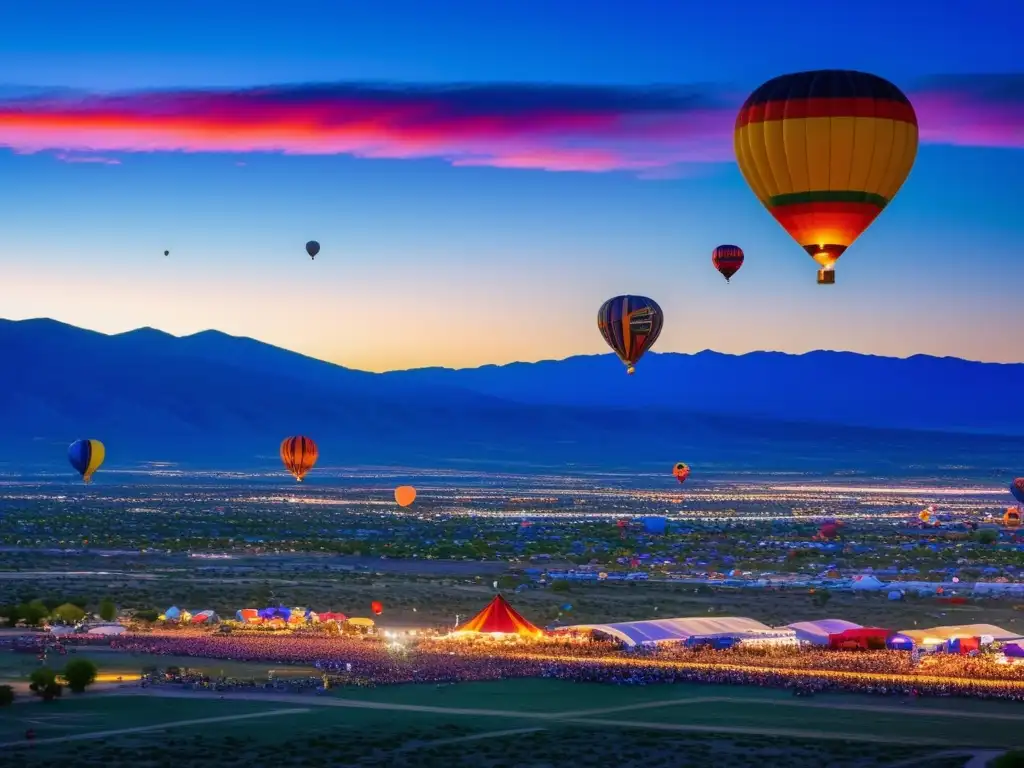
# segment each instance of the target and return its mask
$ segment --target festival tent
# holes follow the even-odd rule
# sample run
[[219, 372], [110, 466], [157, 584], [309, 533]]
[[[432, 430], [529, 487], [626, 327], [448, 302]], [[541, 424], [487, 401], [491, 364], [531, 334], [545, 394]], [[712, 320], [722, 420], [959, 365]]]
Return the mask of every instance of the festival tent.
[[982, 644], [980, 637], [957, 637], [949, 640], [946, 647], [947, 652], [952, 653], [967, 654], [973, 651], [979, 650]]
[[1024, 657], [1024, 645], [1017, 643], [1009, 643], [1004, 646], [1003, 651], [1004, 655], [1008, 657], [1019, 658]]
[[107, 624], [94, 626], [87, 629], [87, 634], [92, 635], [118, 635], [123, 633], [127, 630], [124, 626], [117, 624]]
[[859, 627], [845, 630], [841, 632], [829, 635], [828, 642], [830, 649], [847, 649], [880, 650], [885, 648], [887, 638], [893, 633], [889, 630], [875, 627]]
[[794, 630], [798, 641], [818, 645], [828, 645], [830, 635], [840, 633], [846, 630], [861, 628], [861, 625], [839, 619], [824, 619], [820, 620], [790, 623], [787, 628]]
[[936, 627], [924, 629], [901, 630], [900, 634], [908, 637], [918, 646], [933, 646], [944, 645], [953, 638], [991, 637], [994, 642], [1009, 642], [1019, 640], [1024, 640], [1024, 636], [989, 624], [964, 625]]
[[912, 639], [900, 633], [896, 633], [887, 638], [886, 643], [886, 647], [891, 650], [912, 651], [914, 646], [914, 643]]
[[497, 595], [487, 606], [468, 622], [456, 630], [459, 633], [492, 634], [510, 634], [535, 637], [543, 634], [541, 630], [518, 614], [501, 595]]
[[854, 577], [850, 585], [850, 589], [857, 591], [876, 591], [884, 589], [886, 585], [878, 579], [873, 574], [862, 574]]
[[315, 614], [319, 622], [328, 622], [332, 621], [341, 623], [346, 621], [348, 618], [345, 614], [338, 612], [321, 612], [320, 614]]
[[604, 634], [621, 642], [628, 648], [644, 645], [668, 642], [689, 643], [726, 638], [745, 643], [792, 644], [797, 643], [795, 630], [786, 627], [773, 628], [752, 619], [739, 617], [700, 618], [677, 618], [603, 624], [578, 625], [559, 628], [559, 632], [577, 633], [583, 631]]

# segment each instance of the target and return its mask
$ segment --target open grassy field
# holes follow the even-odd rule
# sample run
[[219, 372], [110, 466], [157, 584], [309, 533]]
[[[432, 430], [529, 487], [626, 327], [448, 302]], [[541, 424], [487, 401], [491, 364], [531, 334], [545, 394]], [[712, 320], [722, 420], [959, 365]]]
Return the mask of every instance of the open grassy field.
[[[763, 767], [768, 766], [859, 768], [902, 764], [946, 768], [965, 765], [967, 757], [941, 756], [953, 749], [1005, 748], [1023, 743], [1024, 708], [1014, 704], [952, 700], [903, 703], [896, 699], [850, 695], [826, 695], [805, 699], [768, 689], [679, 685], [625, 688], [544, 680], [518, 680], [436, 687], [427, 685], [342, 691], [320, 697], [312, 694], [240, 695], [130, 693], [70, 697], [53, 704], [22, 704], [0, 713], [0, 754], [22, 766], [73, 760], [77, 766], [128, 764], [144, 766], [261, 764], [315, 766], [486, 766], [490, 768], [575, 765]], [[30, 726], [38, 737], [31, 749], [13, 745]]]
[[[269, 672], [273, 671], [275, 678], [304, 677], [320, 674], [311, 666], [251, 663], [217, 659], [125, 653], [104, 648], [86, 648], [65, 656], [50, 655], [47, 664], [59, 670], [70, 660], [76, 658], [88, 658], [97, 664], [100, 674], [107, 678], [122, 676], [126, 679], [136, 678], [146, 666], [164, 668], [175, 666], [192, 669], [215, 677], [225, 676], [241, 679], [267, 680]], [[41, 665], [35, 654], [0, 651], [0, 682], [27, 681], [32, 671]]]

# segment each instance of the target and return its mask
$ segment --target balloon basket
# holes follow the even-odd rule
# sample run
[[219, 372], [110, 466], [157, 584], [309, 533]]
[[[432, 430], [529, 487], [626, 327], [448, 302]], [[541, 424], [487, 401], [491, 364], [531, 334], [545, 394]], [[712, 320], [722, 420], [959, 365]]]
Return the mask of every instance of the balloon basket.
[[817, 273], [817, 283], [821, 285], [830, 284], [835, 284], [835, 274], [834, 270], [828, 269], [819, 269]]

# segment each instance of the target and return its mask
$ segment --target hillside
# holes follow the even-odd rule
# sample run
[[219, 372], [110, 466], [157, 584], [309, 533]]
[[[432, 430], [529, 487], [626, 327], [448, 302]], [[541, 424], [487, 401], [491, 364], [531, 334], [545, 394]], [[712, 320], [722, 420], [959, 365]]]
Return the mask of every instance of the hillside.
[[633, 377], [626, 376], [614, 355], [572, 357], [566, 360], [523, 363], [458, 370], [429, 368], [389, 373], [387, 378], [408, 383], [459, 386], [473, 391], [530, 404], [650, 408], [807, 422], [921, 430], [956, 431], [1024, 435], [1024, 409], [1007, 406], [1024, 397], [1024, 364], [994, 364], [920, 355], [902, 359], [843, 352], [814, 351], [799, 356], [766, 351], [733, 356], [705, 350], [696, 354], [646, 354]]
[[[605, 468], [639, 469], [660, 467], [684, 457], [707, 466], [808, 471], [856, 470], [900, 472], [943, 465], [969, 465], [996, 474], [1017, 459], [1018, 441], [1006, 438], [848, 427], [773, 418], [699, 412], [718, 402], [690, 396], [667, 401], [671, 381], [658, 383], [675, 356], [656, 357], [630, 380], [610, 357], [576, 358], [562, 362], [457, 371], [432, 370], [385, 374], [354, 371], [252, 340], [210, 332], [179, 338], [149, 328], [110, 336], [45, 319], [19, 322], [0, 321], [0, 421], [4, 426], [0, 457], [10, 467], [63, 464], [65, 446], [76, 437], [98, 437], [108, 444], [108, 465], [124, 467], [155, 459], [228, 468], [276, 464], [277, 445], [285, 434], [313, 434], [321, 447], [323, 465], [374, 464], [488, 466], [514, 468], [574, 464]], [[572, 391], [543, 394], [543, 382], [577, 381]], [[642, 394], [638, 398], [614, 397], [625, 385]], [[801, 390], [810, 398], [816, 387]]]

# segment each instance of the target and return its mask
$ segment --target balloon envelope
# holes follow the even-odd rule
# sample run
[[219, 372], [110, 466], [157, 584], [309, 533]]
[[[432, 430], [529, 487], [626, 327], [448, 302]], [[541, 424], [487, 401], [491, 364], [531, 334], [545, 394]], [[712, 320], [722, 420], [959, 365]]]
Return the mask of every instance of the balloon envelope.
[[1010, 486], [1010, 492], [1019, 504], [1024, 504], [1024, 477], [1014, 479]]
[[690, 468], [686, 463], [680, 462], [673, 466], [673, 474], [680, 483], [684, 483], [690, 473]]
[[916, 157], [918, 142], [917, 116], [908, 98], [897, 86], [875, 75], [846, 70], [821, 70], [784, 75], [768, 81], [754, 91], [742, 106], [735, 122], [734, 147], [739, 169], [755, 195], [797, 243], [819, 264], [818, 283], [834, 283], [834, 265], [841, 255], [869, 226], [894, 197], [910, 173]]
[[635, 365], [645, 352], [654, 345], [663, 327], [663, 314], [659, 305], [651, 299], [643, 296], [620, 295], [606, 301], [599, 310], [597, 320], [599, 331], [606, 342], [627, 367], [627, 373], [631, 374], [635, 373]]
[[729, 282], [731, 278], [741, 267], [744, 261], [744, 254], [742, 250], [739, 246], [731, 245], [720, 245], [713, 250], [712, 257], [712, 262], [714, 266], [725, 278]]
[[313, 259], [319, 253], [320, 249], [320, 244], [316, 241], [312, 240], [307, 242], [305, 248], [308, 255]]
[[371, 608], [372, 612], [376, 615], [381, 615], [383, 611], [383, 606], [381, 602], [377, 601], [373, 601], [371, 604]]
[[72, 466], [82, 477], [86, 484], [90, 482], [94, 473], [102, 464], [105, 458], [105, 448], [102, 442], [92, 439], [80, 439], [72, 443], [68, 449], [68, 458]]
[[316, 463], [318, 456], [318, 449], [314, 441], [310, 438], [302, 436], [295, 436], [284, 439], [280, 447], [280, 455], [285, 468], [300, 482]]
[[395, 489], [394, 494], [395, 499], [398, 504], [403, 507], [407, 507], [415, 501], [416, 495], [416, 491], [414, 487], [410, 486], [400, 486]]

